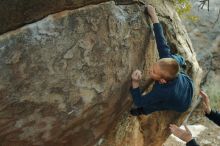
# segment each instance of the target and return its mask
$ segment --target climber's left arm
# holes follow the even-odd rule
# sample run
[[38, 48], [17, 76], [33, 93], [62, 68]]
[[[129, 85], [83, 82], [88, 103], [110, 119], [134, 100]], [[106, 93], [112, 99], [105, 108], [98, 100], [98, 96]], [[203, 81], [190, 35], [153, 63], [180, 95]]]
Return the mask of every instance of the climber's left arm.
[[149, 4], [146, 8], [148, 13], [150, 16], [151, 20], [153, 23], [154, 32], [156, 40], [157, 48], [159, 53], [159, 57], [162, 58], [172, 58], [176, 60], [179, 64], [181, 67], [185, 68], [185, 61], [183, 57], [179, 55], [172, 55], [170, 50], [171, 50], [169, 45], [168, 45], [164, 35], [163, 29], [160, 23], [159, 22], [158, 17], [155, 11], [155, 8], [150, 5]]
[[173, 58], [170, 51], [170, 47], [168, 45], [164, 35], [162, 27], [160, 23], [155, 23], [153, 24], [154, 28], [154, 30], [157, 46], [157, 48], [159, 53], [159, 57], [162, 58]]
[[150, 5], [147, 5], [146, 10], [147, 8], [147, 11], [150, 16], [151, 20], [153, 23], [154, 30], [157, 46], [158, 51], [159, 53], [159, 57], [162, 58], [170, 58], [172, 57], [170, 51], [170, 47], [169, 47], [165, 38], [161, 24], [159, 22], [158, 17], [155, 11], [155, 8]]
[[177, 54], [171, 54], [170, 49], [170, 48], [167, 43], [164, 36], [162, 27], [161, 26], [159, 23], [154, 23], [154, 29], [156, 40], [158, 50], [159, 54], [159, 57], [162, 58], [172, 58], [176, 60], [179, 65], [182, 69], [185, 69], [186, 67], [185, 59], [181, 56]]

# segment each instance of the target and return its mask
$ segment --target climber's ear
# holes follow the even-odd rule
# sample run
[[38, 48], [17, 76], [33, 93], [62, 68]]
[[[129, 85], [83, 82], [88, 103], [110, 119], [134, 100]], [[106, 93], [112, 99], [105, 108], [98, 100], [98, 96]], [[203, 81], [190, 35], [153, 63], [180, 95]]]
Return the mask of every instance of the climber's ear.
[[164, 84], [168, 82], [164, 79], [162, 77], [159, 81], [160, 84]]

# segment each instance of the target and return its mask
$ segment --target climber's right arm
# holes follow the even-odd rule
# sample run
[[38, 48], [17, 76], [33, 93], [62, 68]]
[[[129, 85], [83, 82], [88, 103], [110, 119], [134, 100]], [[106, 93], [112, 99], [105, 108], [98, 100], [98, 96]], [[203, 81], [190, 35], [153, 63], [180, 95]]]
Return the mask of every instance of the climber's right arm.
[[159, 57], [162, 58], [172, 58], [172, 57], [169, 46], [168, 45], [166, 41], [164, 36], [162, 27], [160, 23], [155, 23], [153, 24], [154, 28], [154, 30], [157, 46], [157, 48], [159, 53]]
[[143, 90], [144, 90], [148, 89], [150, 85], [153, 85], [151, 84], [155, 81], [151, 78], [147, 78], [145, 81], [145, 83], [143, 85]]
[[155, 36], [158, 50], [159, 54], [159, 57], [162, 58], [172, 58], [170, 51], [170, 47], [168, 46], [166, 41], [165, 38], [162, 27], [159, 22], [157, 15], [155, 11], [155, 8], [150, 5], [149, 4], [146, 8], [148, 12], [148, 13], [150, 16], [151, 20], [153, 23]]
[[152, 91], [145, 95], [142, 95], [142, 93], [139, 87], [135, 88], [132, 88], [131, 86], [130, 91], [130, 92], [132, 96], [134, 104], [138, 107], [148, 107], [146, 106], [151, 105], [157, 103], [159, 99], [157, 95], [158, 94], [154, 94], [157, 92], [152, 92]]

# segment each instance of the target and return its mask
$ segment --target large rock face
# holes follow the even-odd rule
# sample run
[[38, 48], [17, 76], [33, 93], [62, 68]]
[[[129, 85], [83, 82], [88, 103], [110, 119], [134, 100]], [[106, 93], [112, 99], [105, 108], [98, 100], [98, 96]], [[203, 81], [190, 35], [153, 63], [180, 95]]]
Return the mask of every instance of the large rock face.
[[110, 1], [108, 0], [88, 0], [84, 1], [80, 0], [30, 0], [32, 1], [26, 0], [14, 0], [6, 1], [8, 0], [3, 0], [1, 1], [0, 2], [0, 16], [1, 14], [0, 21], [0, 34], [4, 33], [8, 31], [13, 30], [26, 24], [29, 24], [43, 18], [52, 13], [60, 12], [64, 10], [70, 9], [74, 9], [82, 7], [88, 5], [93, 4], [97, 4], [103, 2]]
[[[184, 119], [187, 113], [181, 115], [170, 111], [156, 112], [149, 116], [137, 117], [131, 117], [125, 112], [129, 110], [132, 102], [128, 92], [130, 84], [130, 75], [133, 70], [138, 68], [144, 71], [144, 77], [148, 76], [148, 69], [158, 58], [155, 41], [151, 32], [150, 25], [146, 22], [143, 10], [135, 4], [128, 6], [116, 6], [114, 2], [107, 2], [92, 6], [88, 6], [74, 10], [53, 14], [40, 21], [25, 26], [4, 34], [0, 36], [0, 145], [57, 146], [87, 146], [96, 145], [111, 146], [115, 145], [119, 146], [124, 145], [132, 146], [136, 145], [159, 146], [164, 142], [169, 135], [168, 127], [169, 123], [175, 123], [180, 124]], [[191, 43], [183, 26], [171, 3], [160, 1], [151, 1], [157, 8], [158, 14], [163, 25], [168, 41], [174, 43], [178, 49], [177, 52], [183, 55], [187, 61], [187, 71], [193, 79], [195, 83], [196, 88], [200, 82], [200, 75], [201, 71], [198, 65]]]

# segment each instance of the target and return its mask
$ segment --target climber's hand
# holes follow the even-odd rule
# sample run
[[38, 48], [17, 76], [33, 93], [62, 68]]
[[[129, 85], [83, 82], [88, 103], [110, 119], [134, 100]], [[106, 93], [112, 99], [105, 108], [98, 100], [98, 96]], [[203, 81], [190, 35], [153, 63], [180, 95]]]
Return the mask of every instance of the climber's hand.
[[170, 124], [170, 127], [169, 127], [172, 133], [179, 138], [184, 141], [187, 142], [187, 143], [193, 139], [192, 136], [192, 135], [187, 126], [185, 124], [184, 126], [186, 130], [184, 130], [180, 128], [173, 124]]
[[202, 96], [203, 100], [203, 106], [205, 113], [210, 114], [211, 110], [210, 101], [209, 102], [209, 97], [204, 91], [200, 91], [200, 95]]
[[131, 79], [132, 77], [132, 81], [140, 81], [142, 77], [142, 72], [139, 70], [135, 70], [132, 74]]
[[159, 23], [159, 21], [154, 7], [150, 5], [147, 5], [146, 7], [147, 11], [150, 16], [153, 23]]
[[142, 72], [139, 70], [135, 70], [132, 74], [131, 76], [132, 80], [132, 87], [135, 88], [139, 87], [139, 83], [142, 77]]

